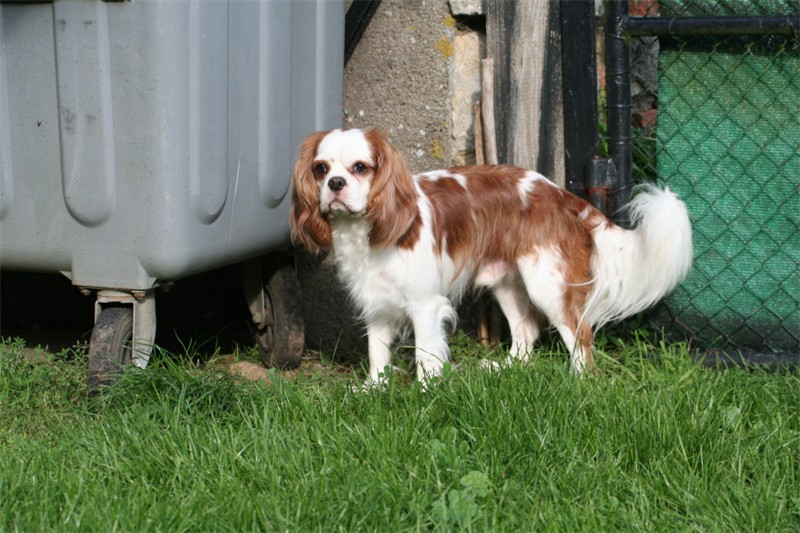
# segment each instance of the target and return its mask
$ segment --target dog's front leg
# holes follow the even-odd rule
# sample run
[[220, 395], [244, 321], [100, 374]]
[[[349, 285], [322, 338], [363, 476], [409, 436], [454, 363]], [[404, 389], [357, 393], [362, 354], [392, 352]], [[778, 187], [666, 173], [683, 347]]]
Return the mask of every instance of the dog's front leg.
[[449, 360], [450, 354], [445, 327], [445, 323], [455, 321], [455, 313], [449, 301], [443, 297], [438, 297], [433, 300], [416, 305], [412, 310], [412, 320], [415, 338], [415, 354], [417, 370], [417, 379], [422, 382], [441, 374], [445, 363]]
[[376, 384], [381, 382], [384, 378], [384, 374], [391, 363], [391, 346], [394, 341], [396, 330], [393, 325], [380, 322], [368, 322], [367, 327], [368, 345], [369, 373], [368, 382]]

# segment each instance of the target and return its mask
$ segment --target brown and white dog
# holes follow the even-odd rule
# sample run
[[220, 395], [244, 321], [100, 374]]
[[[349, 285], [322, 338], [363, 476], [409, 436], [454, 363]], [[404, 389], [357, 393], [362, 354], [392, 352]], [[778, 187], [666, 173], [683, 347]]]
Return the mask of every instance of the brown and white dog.
[[571, 353], [572, 368], [579, 373], [593, 366], [592, 328], [633, 314], [654, 304], [686, 277], [692, 262], [691, 228], [685, 205], [669, 190], [646, 185], [629, 204], [635, 230], [622, 229], [589, 204], [536, 173], [511, 166], [467, 166], [412, 175], [405, 159], [381, 131], [352, 129], [313, 133], [302, 142], [294, 173], [290, 221], [293, 240], [313, 253], [334, 248], [338, 271], [366, 323], [371, 381], [378, 381], [390, 360], [390, 347], [401, 330], [413, 326], [418, 380], [439, 374], [450, 357], [445, 326], [457, 320], [453, 305], [471, 286], [490, 289], [508, 320], [512, 336], [511, 356], [526, 360], [541, 330], [536, 317], [543, 315], [557, 330]]

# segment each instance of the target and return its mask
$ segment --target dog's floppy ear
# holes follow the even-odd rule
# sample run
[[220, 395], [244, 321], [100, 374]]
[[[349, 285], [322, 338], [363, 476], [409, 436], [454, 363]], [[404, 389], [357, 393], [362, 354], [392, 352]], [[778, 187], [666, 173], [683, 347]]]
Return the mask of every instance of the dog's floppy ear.
[[376, 161], [376, 168], [370, 188], [366, 219], [373, 224], [369, 237], [371, 247], [381, 248], [397, 244], [408, 233], [418, 216], [417, 193], [408, 164], [405, 158], [388, 140], [383, 132], [372, 128], [363, 133], [370, 144]]
[[292, 199], [290, 213], [290, 224], [292, 241], [296, 244], [300, 244], [307, 250], [313, 253], [330, 249], [332, 242], [332, 236], [331, 229], [327, 221], [322, 217], [319, 206], [320, 198], [320, 192], [313, 173], [312, 166], [317, 150], [318, 145], [329, 132], [317, 132], [306, 137], [300, 145], [299, 155], [295, 165], [292, 181]]

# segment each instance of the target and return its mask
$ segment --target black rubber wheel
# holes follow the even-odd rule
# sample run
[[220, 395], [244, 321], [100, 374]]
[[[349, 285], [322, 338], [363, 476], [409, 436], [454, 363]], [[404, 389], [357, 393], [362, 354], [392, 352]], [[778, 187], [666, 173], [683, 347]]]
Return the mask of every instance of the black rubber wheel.
[[256, 339], [261, 359], [266, 366], [292, 370], [300, 365], [304, 347], [304, 327], [301, 291], [293, 261], [285, 258], [270, 259], [265, 260], [264, 275], [264, 294], [266, 325], [257, 331]]
[[112, 307], [102, 310], [96, 322], [92, 333], [89, 347], [87, 381], [90, 394], [95, 395], [100, 392], [101, 387], [113, 385], [125, 366], [131, 364], [132, 356], [133, 322], [133, 310], [129, 307]]

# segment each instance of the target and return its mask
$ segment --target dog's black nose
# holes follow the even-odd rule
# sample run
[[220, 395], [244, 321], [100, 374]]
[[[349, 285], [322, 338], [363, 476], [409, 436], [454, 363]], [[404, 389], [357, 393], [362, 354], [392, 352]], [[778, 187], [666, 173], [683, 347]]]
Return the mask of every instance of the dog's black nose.
[[328, 182], [328, 186], [333, 192], [337, 192], [341, 190], [345, 187], [346, 183], [345, 178], [336, 176], [331, 178], [330, 178]]

